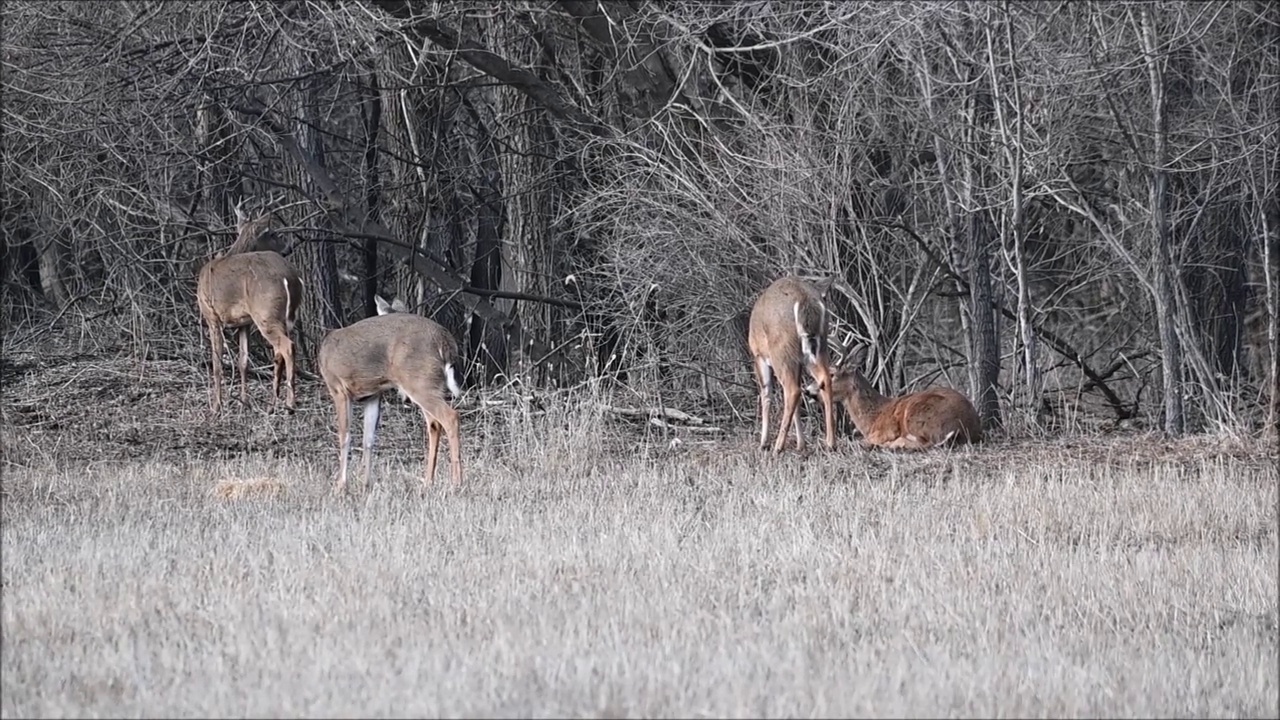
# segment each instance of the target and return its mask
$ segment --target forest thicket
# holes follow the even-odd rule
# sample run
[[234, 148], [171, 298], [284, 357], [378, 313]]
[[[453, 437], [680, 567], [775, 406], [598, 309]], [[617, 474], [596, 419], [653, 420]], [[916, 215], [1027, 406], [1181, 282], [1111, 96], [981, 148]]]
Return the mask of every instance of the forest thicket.
[[198, 266], [231, 243], [237, 202], [276, 210], [276, 231], [306, 281], [300, 365], [309, 370], [322, 333], [374, 313], [374, 293], [400, 295], [450, 328], [460, 340], [470, 386], [521, 379], [562, 386], [607, 378], [666, 401], [753, 406], [744, 321], [754, 295], [781, 272], [830, 278], [838, 342], [871, 343], [876, 382], [892, 390], [940, 381], [968, 391], [988, 424], [1017, 428], [1073, 417], [1140, 421], [1176, 434], [1220, 427], [1255, 428], [1276, 423], [1277, 258], [1280, 253], [1280, 5], [1266, 2], [739, 2], [536, 0], [505, 2], [62, 2], [6, 0], [3, 7], [3, 212], [0, 229], [5, 324], [12, 327], [75, 315], [125, 354], [209, 362], [192, 291]]

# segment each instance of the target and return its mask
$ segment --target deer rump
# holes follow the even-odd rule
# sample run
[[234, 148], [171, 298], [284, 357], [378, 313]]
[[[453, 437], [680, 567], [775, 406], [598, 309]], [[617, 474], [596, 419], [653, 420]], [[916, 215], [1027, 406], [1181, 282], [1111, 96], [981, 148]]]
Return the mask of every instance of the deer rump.
[[411, 314], [396, 313], [367, 318], [352, 325], [331, 332], [321, 344], [321, 375], [331, 387], [340, 388], [353, 400], [362, 400], [392, 389], [411, 387], [419, 382], [434, 390], [446, 388], [455, 396], [460, 394], [455, 373], [458, 352], [457, 343], [449, 333], [429, 319]]

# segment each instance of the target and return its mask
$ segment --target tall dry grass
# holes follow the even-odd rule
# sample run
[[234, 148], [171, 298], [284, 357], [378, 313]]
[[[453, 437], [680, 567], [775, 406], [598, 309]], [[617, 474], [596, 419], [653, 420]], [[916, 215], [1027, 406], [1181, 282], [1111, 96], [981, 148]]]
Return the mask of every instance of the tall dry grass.
[[[465, 419], [466, 487], [417, 492], [422, 465], [420, 420], [408, 407], [389, 410], [371, 489], [342, 500], [328, 497], [334, 458], [327, 428], [294, 453], [251, 452], [214, 460], [199, 452], [168, 452], [145, 460], [61, 461], [55, 456], [9, 452], [3, 482], [3, 585], [0, 713], [5, 717], [133, 715], [232, 716], [1277, 716], [1280, 689], [1277, 629], [1277, 491], [1274, 450], [1238, 440], [1202, 438], [1175, 443], [1148, 436], [1000, 441], [976, 448], [909, 455], [857, 451], [774, 457], [756, 452], [749, 429], [708, 442], [671, 443], [611, 425], [589, 401], [486, 412]], [[258, 418], [275, 433], [288, 421]]]

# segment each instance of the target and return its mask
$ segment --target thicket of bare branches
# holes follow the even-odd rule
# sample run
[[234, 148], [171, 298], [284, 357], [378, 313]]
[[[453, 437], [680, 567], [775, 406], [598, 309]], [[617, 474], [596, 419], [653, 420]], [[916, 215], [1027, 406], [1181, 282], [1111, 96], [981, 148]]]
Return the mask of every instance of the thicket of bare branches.
[[98, 347], [206, 362], [192, 293], [198, 265], [231, 242], [233, 204], [243, 198], [274, 206], [307, 283], [304, 359], [324, 331], [373, 313], [373, 292], [402, 294], [456, 331], [470, 360], [471, 384], [515, 376], [564, 384], [606, 375], [645, 393], [751, 405], [743, 322], [753, 296], [779, 272], [834, 275], [839, 334], [873, 344], [878, 380], [893, 390], [940, 380], [971, 392], [988, 423], [1024, 427], [1081, 409], [1115, 421], [1144, 416], [1170, 432], [1276, 423], [1280, 12], [1270, 3], [1166, 3], [593, 2], [431, 3], [404, 2], [90, 3], [11, 0], [3, 5], [3, 303], [9, 324], [24, 328], [75, 313], [88, 318]]

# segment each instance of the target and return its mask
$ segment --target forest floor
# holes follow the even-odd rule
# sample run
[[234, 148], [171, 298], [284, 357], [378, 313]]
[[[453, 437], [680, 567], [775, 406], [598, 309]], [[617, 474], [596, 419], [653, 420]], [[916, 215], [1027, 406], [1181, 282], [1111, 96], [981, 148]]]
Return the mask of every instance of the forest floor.
[[3, 575], [0, 585], [0, 715], [6, 717], [118, 715], [293, 716], [1280, 716], [1277, 448], [1262, 437], [1205, 434], [1172, 441], [1154, 433], [1073, 433], [993, 440], [980, 446], [912, 454], [864, 451], [846, 438], [835, 452], [761, 453], [749, 422], [723, 423], [723, 433], [666, 431], [609, 413], [599, 397], [572, 395], [463, 397], [464, 486], [451, 489], [445, 451], [434, 488], [421, 492], [423, 440], [417, 409], [387, 399], [371, 488], [329, 496], [336, 459], [331, 402], [317, 384], [302, 382], [296, 415], [266, 408], [269, 380], [251, 379], [249, 406], [231, 400], [220, 418], [209, 417], [205, 373], [179, 360], [153, 361], [7, 356], [0, 377]]

